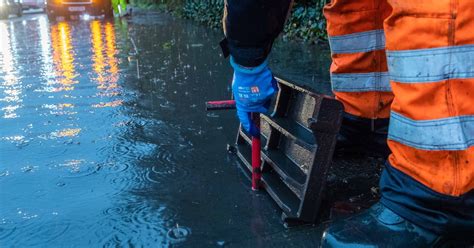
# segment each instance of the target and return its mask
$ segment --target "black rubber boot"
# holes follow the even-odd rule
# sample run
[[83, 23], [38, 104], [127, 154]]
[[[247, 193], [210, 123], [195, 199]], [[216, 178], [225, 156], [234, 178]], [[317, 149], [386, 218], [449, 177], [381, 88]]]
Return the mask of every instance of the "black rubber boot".
[[366, 156], [373, 156], [385, 158], [390, 154], [390, 151], [387, 144], [387, 139], [389, 119], [374, 119], [376, 120], [362, 118], [345, 113], [343, 119], [341, 128], [337, 138], [335, 153], [337, 155], [354, 154], [358, 154]]
[[406, 220], [381, 204], [377, 203], [369, 209], [361, 213], [350, 218], [332, 223], [324, 233], [322, 238], [321, 247], [327, 248], [332, 247], [432, 247], [440, 241], [440, 237], [429, 231], [415, 225]]

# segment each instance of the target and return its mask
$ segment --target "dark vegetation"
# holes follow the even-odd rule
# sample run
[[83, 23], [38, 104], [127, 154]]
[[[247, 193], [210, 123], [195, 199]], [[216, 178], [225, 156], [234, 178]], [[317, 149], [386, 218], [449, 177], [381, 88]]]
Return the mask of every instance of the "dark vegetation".
[[[324, 6], [329, 0], [296, 0], [293, 7], [291, 15], [284, 30], [284, 39], [296, 39], [308, 42], [315, 43], [326, 39], [325, 22], [322, 12]], [[134, 5], [142, 8], [159, 9], [170, 12], [181, 17], [194, 20], [212, 28], [220, 28], [222, 19], [224, 0], [131, 0]]]

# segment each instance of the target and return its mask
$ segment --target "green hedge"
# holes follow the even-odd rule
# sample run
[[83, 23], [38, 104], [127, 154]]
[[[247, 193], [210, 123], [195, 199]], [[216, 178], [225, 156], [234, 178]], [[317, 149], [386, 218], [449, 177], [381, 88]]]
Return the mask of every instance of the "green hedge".
[[[309, 42], [317, 42], [322, 40], [326, 40], [325, 20], [322, 14], [322, 9], [328, 0], [297, 0], [293, 7], [291, 15], [284, 30], [284, 39], [297, 39]], [[172, 12], [185, 18], [195, 20], [208, 26], [214, 28], [221, 28], [221, 23], [223, 11], [224, 0], [135, 0], [134, 2], [139, 5], [146, 6], [153, 5]]]
[[184, 17], [190, 19], [195, 20], [209, 26], [213, 28], [221, 28], [222, 19], [224, 4], [224, 0], [186, 0], [184, 6], [180, 14]]
[[322, 10], [326, 3], [326, 0], [313, 0], [311, 1], [304, 1], [296, 2], [293, 7], [292, 13], [288, 20], [284, 30], [284, 37], [294, 39], [301, 39], [305, 41], [312, 42], [316, 42], [327, 39], [326, 28], [326, 22]]

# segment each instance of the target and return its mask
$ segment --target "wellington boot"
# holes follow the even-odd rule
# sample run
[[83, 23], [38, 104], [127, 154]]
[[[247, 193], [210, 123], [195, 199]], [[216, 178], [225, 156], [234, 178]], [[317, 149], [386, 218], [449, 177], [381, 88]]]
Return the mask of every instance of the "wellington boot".
[[395, 213], [381, 204], [377, 203], [369, 209], [359, 214], [344, 220], [333, 222], [323, 234], [321, 246], [325, 248], [332, 247], [432, 247], [440, 241], [440, 236], [413, 224]]

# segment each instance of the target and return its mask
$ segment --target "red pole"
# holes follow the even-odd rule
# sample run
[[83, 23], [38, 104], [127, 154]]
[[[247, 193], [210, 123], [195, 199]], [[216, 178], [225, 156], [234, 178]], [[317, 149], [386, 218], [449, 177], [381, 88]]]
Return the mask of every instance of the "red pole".
[[210, 101], [206, 102], [206, 109], [207, 111], [216, 110], [223, 110], [234, 109], [236, 108], [236, 104], [235, 100], [224, 100], [222, 101]]
[[[258, 131], [258, 135], [252, 136], [252, 152], [251, 156], [252, 174], [252, 190], [256, 191], [260, 189], [261, 171], [261, 150], [260, 127], [260, 113], [251, 113], [251, 119]], [[235, 109], [236, 105], [235, 100], [226, 100], [222, 101], [212, 101], [206, 102], [206, 110], [210, 111], [211, 110], [218, 110]]]
[[259, 131], [257, 135], [253, 136], [252, 137], [252, 190], [257, 191], [255, 190], [259, 190], [261, 177], [261, 149], [260, 128], [260, 113], [252, 113], [251, 118], [254, 124]]

